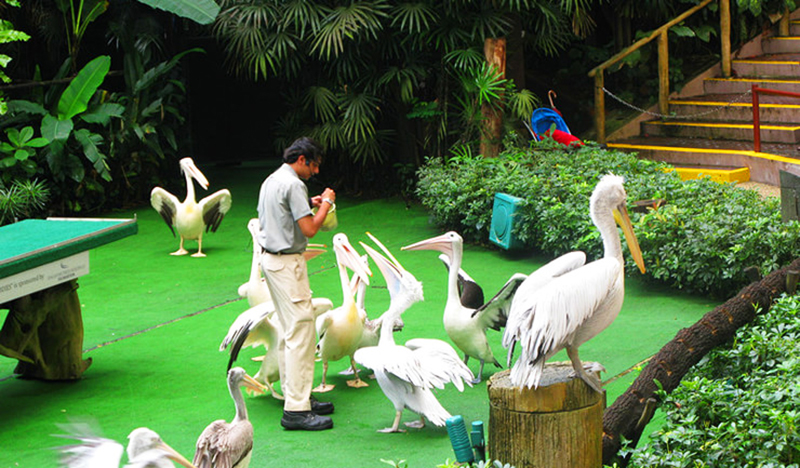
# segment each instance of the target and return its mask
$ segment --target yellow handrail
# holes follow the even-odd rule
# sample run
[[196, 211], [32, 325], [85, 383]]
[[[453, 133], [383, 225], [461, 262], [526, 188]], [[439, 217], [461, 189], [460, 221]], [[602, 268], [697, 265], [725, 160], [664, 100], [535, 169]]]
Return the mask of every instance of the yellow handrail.
[[[595, 124], [597, 133], [597, 141], [605, 144], [605, 108], [604, 81], [604, 71], [644, 45], [658, 38], [659, 92], [659, 109], [662, 114], [666, 114], [668, 110], [669, 84], [668, 75], [668, 31], [672, 27], [708, 5], [715, 0], [705, 0], [652, 32], [649, 36], [641, 39], [588, 72], [589, 77], [594, 77]], [[724, 77], [729, 77], [731, 73], [730, 30], [730, 0], [719, 0], [720, 10], [722, 73]]]

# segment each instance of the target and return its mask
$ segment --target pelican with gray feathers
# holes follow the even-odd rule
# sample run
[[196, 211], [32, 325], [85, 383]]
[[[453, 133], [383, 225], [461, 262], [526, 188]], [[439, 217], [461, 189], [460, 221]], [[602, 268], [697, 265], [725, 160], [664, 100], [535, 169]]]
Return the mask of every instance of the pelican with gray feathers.
[[208, 425], [198, 438], [193, 463], [198, 468], [248, 468], [252, 454], [253, 442], [253, 427], [248, 418], [246, 407], [240, 386], [244, 386], [256, 392], [263, 392], [263, 386], [247, 374], [243, 368], [237, 367], [228, 370], [227, 385], [235, 406], [235, 418], [229, 423], [221, 419], [215, 421]]
[[[80, 443], [57, 448], [61, 453], [60, 464], [66, 468], [118, 468], [122, 459], [123, 446], [116, 441], [97, 436], [87, 423], [72, 423], [58, 426], [69, 434], [56, 434], [57, 437], [67, 438], [76, 440]], [[192, 464], [178, 452], [164, 442], [158, 434], [148, 428], [140, 427], [132, 431], [128, 436], [129, 442], [127, 448], [128, 463], [123, 466], [127, 468], [175, 468], [171, 460], [187, 468], [195, 468]]]
[[185, 255], [189, 253], [184, 247], [184, 240], [198, 240], [198, 251], [191, 257], [206, 257], [202, 250], [202, 238], [204, 232], [215, 232], [219, 226], [225, 214], [229, 211], [232, 202], [230, 192], [226, 189], [220, 190], [204, 198], [198, 203], [196, 200], [193, 179], [206, 190], [209, 184], [207, 179], [199, 170], [191, 158], [184, 158], [179, 161], [181, 171], [185, 177], [187, 189], [187, 194], [184, 201], [180, 202], [178, 198], [161, 187], [154, 187], [151, 193], [151, 205], [162, 217], [174, 235], [176, 230], [180, 240], [180, 245], [177, 251], [171, 253], [171, 255]]
[[448, 268], [448, 290], [443, 317], [444, 328], [451, 340], [464, 354], [464, 360], [466, 364], [471, 356], [481, 361], [479, 371], [473, 383], [480, 383], [485, 362], [493, 363], [496, 367], [502, 367], [494, 356], [486, 335], [488, 328], [499, 330], [506, 324], [507, 310], [510, 305], [510, 298], [525, 276], [521, 274], [513, 276], [490, 301], [479, 306], [475, 300], [477, 292], [466, 293], [470, 282], [475, 283], [461, 269], [463, 253], [463, 240], [458, 233], [452, 231], [439, 236], [421, 241], [401, 248], [404, 250], [436, 250], [448, 256], [442, 260]]
[[[558, 258], [531, 274], [519, 288], [512, 301], [503, 343], [509, 350], [509, 366], [515, 343], [520, 344], [521, 354], [509, 373], [511, 381], [515, 386], [538, 387], [546, 361], [560, 350], [565, 348], [576, 374], [595, 390], [602, 393], [602, 385], [598, 378], [587, 372], [579, 357], [578, 348], [608, 327], [616, 318], [622, 307], [624, 296], [624, 262], [621, 242], [616, 223], [622, 228], [632, 257], [642, 273], [646, 271], [642, 256], [626, 207], [627, 196], [623, 186], [623, 177], [607, 174], [599, 181], [590, 198], [590, 215], [603, 240], [604, 257], [584, 265], [585, 255], [581, 252], [572, 252]], [[590, 366], [593, 371], [603, 370], [601, 366]]]
[[416, 302], [423, 300], [422, 284], [407, 271], [401, 265], [379, 241], [370, 235], [371, 239], [385, 252], [386, 257], [362, 242], [362, 245], [378, 267], [385, 279], [390, 296], [390, 306], [383, 316], [378, 345], [357, 350], [354, 356], [357, 362], [373, 370], [380, 388], [395, 407], [395, 417], [391, 426], [378, 432], [402, 432], [399, 426], [403, 411], [407, 408], [419, 414], [420, 420], [405, 424], [409, 427], [422, 428], [425, 424], [425, 419], [438, 426], [444, 425], [450, 414], [439, 402], [433, 394], [433, 388], [442, 388], [450, 382], [463, 392], [465, 382], [469, 385], [474, 376], [452, 347], [444, 341], [433, 339], [409, 339], [404, 346], [396, 345], [393, 334], [393, 323], [400, 318], [401, 314]]

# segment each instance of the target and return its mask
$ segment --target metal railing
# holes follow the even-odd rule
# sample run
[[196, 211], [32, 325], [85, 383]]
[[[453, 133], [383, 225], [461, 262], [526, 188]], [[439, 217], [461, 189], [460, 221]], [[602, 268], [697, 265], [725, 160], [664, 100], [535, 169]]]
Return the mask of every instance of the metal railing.
[[760, 118], [759, 101], [759, 94], [782, 96], [796, 98], [800, 98], [800, 93], [771, 89], [761, 88], [754, 84], [752, 86], [752, 103], [753, 119], [754, 141], [754, 152], [761, 152]]
[[[668, 113], [669, 88], [668, 49], [668, 35], [669, 29], [709, 5], [715, 0], [705, 0], [658, 28], [651, 33], [615, 55], [605, 62], [591, 70], [588, 75], [594, 79], [595, 125], [597, 133], [597, 141], [604, 144], [606, 140], [605, 119], [604, 71], [635, 51], [653, 40], [658, 38], [659, 111], [662, 115]], [[731, 50], [730, 33], [731, 29], [730, 10], [730, 0], [719, 0], [721, 53], [721, 65], [723, 77], [731, 77]], [[781, 20], [779, 30], [782, 35], [788, 35], [789, 25], [788, 11]]]

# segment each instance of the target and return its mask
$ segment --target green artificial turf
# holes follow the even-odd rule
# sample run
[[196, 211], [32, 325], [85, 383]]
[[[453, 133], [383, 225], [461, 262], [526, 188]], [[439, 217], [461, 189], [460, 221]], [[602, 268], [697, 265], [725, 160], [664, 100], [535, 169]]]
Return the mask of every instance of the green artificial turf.
[[[259, 185], [272, 167], [252, 164], [229, 167], [201, 167], [211, 182], [209, 193], [224, 187], [232, 190], [233, 206], [217, 232], [206, 236], [203, 248], [206, 258], [168, 256], [179, 245], [159, 216], [144, 200], [140, 209], [110, 213], [105, 217], [138, 219], [138, 234], [90, 251], [91, 273], [79, 280], [85, 332], [84, 347], [94, 363], [77, 382], [27, 381], [11, 377], [16, 361], [0, 357], [0, 467], [38, 468], [58, 466], [54, 448], [66, 441], [50, 436], [59, 431], [56, 425], [75, 418], [92, 420], [105, 436], [124, 442], [129, 431], [140, 426], [150, 427], [191, 460], [196, 439], [210, 421], [233, 418], [233, 405], [226, 388], [225, 371], [228, 355], [217, 350], [231, 323], [248, 305], [237, 296], [237, 288], [249, 278], [252, 246], [246, 222], [255, 215]], [[368, 388], [352, 389], [345, 384], [347, 377], [337, 374], [350, 364], [343, 360], [331, 363], [328, 378], [337, 388], [318, 398], [335, 403], [334, 429], [317, 433], [284, 431], [280, 426], [281, 403], [269, 396], [246, 397], [249, 415], [255, 427], [255, 446], [251, 466], [381, 467], [380, 459], [407, 460], [409, 468], [430, 468], [454, 457], [446, 429], [430, 426], [400, 434], [376, 433], [393, 422], [393, 407], [373, 380]], [[430, 224], [425, 211], [396, 199], [364, 201], [338, 196], [338, 230], [319, 234], [313, 241], [330, 245], [334, 232], [345, 232], [357, 249], [367, 230], [379, 238], [424, 285], [425, 300], [404, 313], [405, 329], [396, 335], [399, 343], [415, 337], [447, 338], [442, 326], [447, 274], [435, 251], [400, 252], [400, 247], [442, 233]], [[601, 362], [607, 369], [604, 379], [623, 375], [606, 386], [608, 405], [623, 392], [635, 375], [626, 371], [658, 351], [680, 329], [691, 324], [716, 305], [713, 301], [628, 279], [624, 307], [614, 324], [580, 349], [582, 359]], [[467, 245], [462, 266], [483, 288], [487, 298], [492, 296], [514, 272], [530, 273], [550, 258]], [[485, 383], [496, 369], [487, 365], [481, 383], [460, 393], [452, 385], [436, 394], [445, 408], [468, 423], [481, 419], [488, 427], [489, 409]], [[340, 304], [343, 296], [332, 251], [308, 262], [313, 294]], [[387, 309], [389, 297], [377, 268], [366, 297], [367, 311], [373, 318]], [[254, 375], [260, 365], [249, 358], [263, 354], [263, 349], [250, 348], [241, 354], [238, 363]], [[506, 362], [500, 332], [488, 331], [497, 360]], [[186, 187], [165, 187], [182, 199]], [[315, 385], [321, 380], [321, 365], [317, 365]], [[407, 410], [403, 422], [418, 418]], [[478, 363], [473, 360], [469, 366], [477, 373]], [[194, 253], [195, 242], [188, 242], [187, 248]], [[0, 321], [7, 312], [0, 309]]]

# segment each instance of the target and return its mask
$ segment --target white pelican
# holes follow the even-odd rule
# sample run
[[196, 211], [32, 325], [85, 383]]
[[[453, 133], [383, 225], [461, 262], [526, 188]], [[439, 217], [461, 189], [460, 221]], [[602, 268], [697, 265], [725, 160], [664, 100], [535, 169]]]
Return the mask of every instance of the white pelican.
[[273, 301], [265, 280], [262, 276], [260, 268], [262, 249], [257, 240], [257, 236], [260, 229], [260, 225], [257, 218], [251, 218], [247, 225], [248, 231], [250, 232], [253, 244], [253, 250], [250, 273], [248, 281], [242, 284], [238, 289], [239, 296], [247, 299], [251, 308], [264, 302]]
[[645, 269], [640, 249], [628, 216], [622, 176], [606, 175], [599, 181], [590, 198], [590, 217], [603, 238], [604, 257], [583, 266], [585, 255], [573, 252], [560, 257], [529, 276], [530, 284], [522, 286], [513, 299], [509, 315], [509, 327], [504, 338], [504, 345], [511, 348], [516, 341], [521, 345], [521, 355], [509, 374], [512, 382], [516, 386], [538, 387], [545, 362], [562, 348], [566, 350], [576, 374], [598, 392], [602, 392], [600, 380], [585, 371], [578, 354], [578, 347], [598, 334], [613, 322], [621, 309], [624, 297], [624, 262], [619, 234], [615, 222], [619, 223], [625, 236], [632, 256], [642, 273]]
[[404, 250], [437, 250], [447, 255], [451, 261], [444, 264], [448, 266], [448, 293], [443, 318], [444, 328], [451, 340], [464, 354], [464, 360], [466, 364], [471, 356], [481, 361], [479, 371], [473, 383], [480, 383], [485, 362], [491, 363], [498, 367], [502, 367], [494, 356], [486, 335], [487, 328], [491, 328], [499, 331], [505, 325], [507, 316], [506, 307], [507, 301], [526, 275], [514, 275], [489, 302], [477, 308], [474, 299], [464, 304], [459, 293], [459, 277], [463, 281], [469, 278], [461, 269], [463, 250], [463, 241], [460, 235], [452, 231], [440, 236], [421, 241], [401, 248]]
[[[60, 447], [61, 457], [61, 465], [68, 468], [119, 468], [124, 447], [116, 441], [96, 436], [87, 423], [74, 423], [58, 426], [70, 434], [57, 434], [56, 436], [78, 440], [78, 444]], [[147, 428], [141, 427], [132, 431], [128, 436], [129, 442], [127, 448], [128, 462], [124, 467], [157, 468], [174, 468], [171, 459], [188, 468], [195, 468], [190, 462], [167, 444], [163, 442], [158, 434]]]
[[363, 328], [366, 315], [357, 308], [346, 269], [349, 268], [368, 286], [368, 276], [372, 274], [367, 267], [363, 264], [355, 250], [349, 242], [346, 235], [338, 232], [333, 239], [333, 246], [338, 265], [343, 296], [343, 305], [325, 313], [317, 318], [316, 325], [319, 338], [318, 349], [319, 355], [323, 363], [322, 383], [313, 389], [314, 392], [326, 392], [331, 390], [335, 387], [326, 383], [328, 363], [349, 355], [355, 378], [347, 381], [348, 386], [355, 387], [363, 387], [369, 385], [360, 379], [353, 358], [353, 354], [358, 347], [363, 333]]
[[155, 210], [159, 212], [174, 235], [176, 229], [180, 239], [180, 245], [178, 250], [170, 255], [184, 255], [188, 253], [184, 248], [184, 240], [198, 240], [198, 250], [192, 257], [206, 257], [202, 252], [202, 236], [204, 231], [215, 232], [231, 206], [232, 201], [230, 192], [226, 189], [220, 190], [196, 202], [193, 178], [206, 190], [209, 184], [206, 178], [195, 165], [191, 158], [182, 158], [180, 162], [180, 167], [185, 176], [187, 188], [186, 199], [181, 203], [177, 197], [160, 187], [155, 187], [151, 193], [151, 204]]
[[414, 339], [407, 341], [405, 346], [395, 345], [392, 323], [406, 310], [417, 301], [423, 300], [422, 285], [416, 278], [404, 269], [380, 242], [372, 238], [391, 259], [391, 261], [367, 245], [362, 244], [385, 278], [391, 299], [389, 309], [385, 312], [378, 345], [357, 350], [354, 356], [357, 362], [373, 370], [379, 385], [394, 406], [395, 416], [392, 426], [378, 432], [401, 432], [399, 425], [403, 410], [407, 408], [419, 414], [421, 420], [405, 424], [410, 427], [420, 428], [424, 426], [426, 418], [437, 426], [443, 426], [450, 415], [437, 400], [432, 391], [434, 387], [442, 389], [446, 383], [452, 383], [461, 391], [475, 376], [448, 343], [434, 339]]
[[246, 374], [245, 370], [239, 366], [228, 370], [227, 384], [230, 394], [234, 401], [236, 413], [234, 419], [229, 423], [221, 419], [215, 421], [208, 425], [198, 438], [193, 463], [198, 468], [248, 468], [252, 454], [253, 438], [253, 427], [248, 418], [246, 407], [240, 387], [240, 385], [257, 392], [264, 390], [261, 384]]

